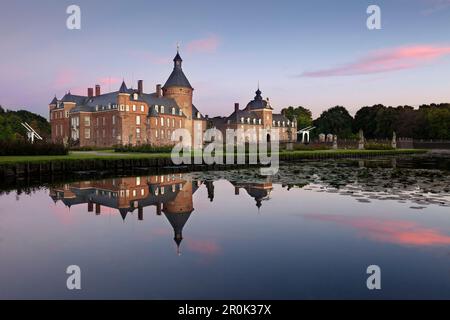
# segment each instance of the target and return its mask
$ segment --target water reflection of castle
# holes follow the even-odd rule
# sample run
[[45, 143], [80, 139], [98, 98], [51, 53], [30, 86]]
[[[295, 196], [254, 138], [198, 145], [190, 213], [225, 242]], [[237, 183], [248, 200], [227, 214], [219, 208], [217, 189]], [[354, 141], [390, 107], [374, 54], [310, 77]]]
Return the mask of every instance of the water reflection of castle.
[[[128, 214], [137, 210], [138, 214], [138, 220], [144, 220], [143, 207], [155, 206], [157, 215], [164, 214], [174, 230], [174, 239], [176, 243], [178, 252], [183, 238], [182, 234], [183, 228], [194, 210], [193, 201], [193, 195], [203, 183], [207, 187], [209, 201], [214, 200], [214, 183], [210, 180], [202, 181], [192, 180], [188, 175], [176, 174], [133, 177], [124, 177], [92, 181], [84, 181], [62, 185], [50, 189], [50, 197], [56, 202], [61, 201], [69, 208], [74, 205], [87, 204], [87, 211], [100, 215], [102, 206], [118, 210], [124, 221]], [[263, 201], [269, 199], [272, 188], [272, 182], [260, 183], [245, 183], [231, 182], [235, 188], [235, 194], [239, 195], [240, 189], [245, 189], [249, 195], [255, 199], [257, 208], [261, 207]]]

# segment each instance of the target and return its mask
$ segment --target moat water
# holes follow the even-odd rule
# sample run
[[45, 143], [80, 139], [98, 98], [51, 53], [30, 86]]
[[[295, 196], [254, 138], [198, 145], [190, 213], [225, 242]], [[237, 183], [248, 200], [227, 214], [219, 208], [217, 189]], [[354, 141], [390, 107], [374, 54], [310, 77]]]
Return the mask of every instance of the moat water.
[[[450, 158], [418, 157], [349, 161], [301, 162], [281, 167], [277, 175], [269, 178], [260, 176], [257, 169], [153, 175], [146, 173], [120, 177], [94, 177], [81, 173], [67, 181], [48, 183], [27, 188], [22, 180], [20, 189], [9, 184], [0, 195], [0, 298], [55, 298], [74, 299], [89, 298], [162, 299], [294, 299], [359, 298], [368, 299], [391, 298], [450, 298]], [[75, 264], [81, 268], [81, 290], [68, 290], [66, 268]], [[369, 276], [366, 272], [369, 265], [378, 265], [381, 270], [381, 290], [368, 290], [366, 281]]]

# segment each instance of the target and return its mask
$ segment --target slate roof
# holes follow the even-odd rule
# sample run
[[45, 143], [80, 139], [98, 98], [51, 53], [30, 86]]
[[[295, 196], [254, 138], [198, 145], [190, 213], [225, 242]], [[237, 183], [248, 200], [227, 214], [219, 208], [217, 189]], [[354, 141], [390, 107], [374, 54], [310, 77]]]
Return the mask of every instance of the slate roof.
[[193, 89], [193, 88], [189, 82], [182, 69], [182, 60], [179, 54], [179, 52], [177, 52], [177, 54], [173, 60], [174, 62], [174, 68], [163, 88], [167, 88], [176, 86], [179, 87], [184, 87], [188, 88]]
[[[107, 93], [97, 96], [92, 97], [71, 95], [70, 93], [66, 94], [61, 101], [64, 102], [76, 102], [76, 107], [71, 110], [71, 113], [82, 112], [92, 112], [118, 108], [117, 107], [117, 96], [121, 93], [126, 93], [130, 94], [130, 101], [141, 102], [145, 102], [149, 107], [149, 116], [157, 116], [162, 113], [160, 106], [164, 106], [164, 114], [172, 114], [172, 108], [175, 108], [175, 115], [180, 116], [180, 109], [175, 100], [173, 99], [161, 96], [159, 98], [156, 93], [144, 93], [140, 94], [137, 89], [128, 89], [124, 81], [118, 91]], [[158, 112], [154, 109], [157, 104], [158, 106]], [[138, 94], [137, 99], [135, 99], [134, 94]], [[181, 116], [185, 116], [182, 112]]]
[[56, 97], [56, 94], [55, 96], [51, 102], [50, 101], [50, 105], [55, 105], [59, 102], [58, 101]]
[[267, 109], [265, 108], [273, 110], [272, 109], [272, 108], [268, 102], [262, 98], [260, 89], [258, 88], [259, 89], [255, 92], [256, 94], [254, 100], [250, 101], [247, 105], [245, 109], [249, 110]]

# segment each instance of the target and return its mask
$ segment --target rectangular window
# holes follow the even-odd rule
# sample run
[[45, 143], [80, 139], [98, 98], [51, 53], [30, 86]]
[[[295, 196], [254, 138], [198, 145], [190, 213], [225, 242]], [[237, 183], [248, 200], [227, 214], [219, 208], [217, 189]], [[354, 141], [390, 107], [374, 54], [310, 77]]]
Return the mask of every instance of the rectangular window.
[[136, 125], [140, 125], [141, 124], [140, 117], [141, 116], [136, 116]]
[[105, 138], [106, 136], [106, 131], [104, 128], [102, 131], [102, 137]]
[[133, 112], [137, 111], [136, 110], [136, 105], [133, 105], [132, 108]]
[[96, 125], [99, 126], [99, 117], [97, 117], [96, 120]]
[[126, 105], [126, 112], [129, 112], [129, 105]]
[[182, 121], [180, 118], [179, 123], [179, 128], [183, 127], [182, 126]]
[[144, 112], [145, 110], [145, 106], [143, 105], [141, 105], [141, 112]]
[[104, 117], [102, 117], [102, 125], [104, 126], [106, 123], [106, 118]]
[[63, 126], [61, 123], [60, 128], [60, 135], [63, 136]]
[[140, 128], [136, 128], [136, 138], [139, 139], [140, 139]]
[[65, 113], [65, 117], [68, 118], [69, 118], [69, 111], [66, 111]]
[[113, 140], [116, 136], [116, 132], [115, 128], [112, 128], [112, 134]]
[[164, 126], [164, 118], [161, 118], [161, 126]]
[[172, 127], [175, 128], [175, 119], [172, 119]]
[[90, 128], [86, 128], [88, 129], [85, 129], [85, 139], [90, 139]]
[[116, 123], [116, 117], [114, 114], [112, 117], [112, 124], [115, 125]]
[[85, 116], [84, 119], [84, 124], [86, 127], [90, 127], [90, 122], [91, 124], [90, 119], [91, 121], [90, 117], [91, 116]]

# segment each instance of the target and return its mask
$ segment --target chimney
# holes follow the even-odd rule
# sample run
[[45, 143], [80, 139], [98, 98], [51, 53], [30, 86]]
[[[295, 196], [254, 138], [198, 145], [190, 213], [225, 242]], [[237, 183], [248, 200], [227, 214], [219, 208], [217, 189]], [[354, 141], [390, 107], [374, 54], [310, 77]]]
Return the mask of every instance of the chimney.
[[238, 112], [239, 110], [239, 103], [235, 103], [235, 112]]
[[101, 94], [101, 90], [100, 85], [97, 84], [95, 87], [95, 96], [100, 96]]
[[138, 80], [138, 90], [139, 94], [142, 94], [143, 92], [143, 80]]
[[157, 84], [156, 87], [156, 93], [157, 97], [161, 97], [162, 95], [161, 84]]
[[88, 88], [88, 97], [93, 97], [93, 91], [94, 93], [93, 89], [94, 88]]

